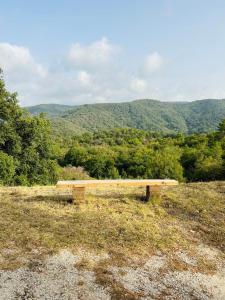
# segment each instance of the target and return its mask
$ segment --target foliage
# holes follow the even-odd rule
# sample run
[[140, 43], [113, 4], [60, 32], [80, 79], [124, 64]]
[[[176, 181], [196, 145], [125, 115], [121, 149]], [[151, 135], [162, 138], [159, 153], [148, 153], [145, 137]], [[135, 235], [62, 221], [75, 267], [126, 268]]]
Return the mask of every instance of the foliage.
[[[6, 90], [4, 82], [2, 78], [0, 78], [0, 151], [5, 154], [1, 161], [2, 169], [6, 164], [10, 164], [8, 180], [4, 179], [4, 183], [12, 183], [25, 185], [54, 183], [57, 178], [57, 163], [52, 158], [52, 146], [50, 136], [50, 125], [48, 120], [42, 115], [33, 117], [19, 107], [16, 93], [10, 93]], [[11, 166], [13, 163], [15, 167]]]
[[74, 136], [73, 140], [68, 143], [68, 150], [64, 158], [59, 162], [63, 165], [82, 166], [92, 177], [99, 178], [173, 178], [181, 181], [185, 180], [190, 181], [220, 180], [225, 178], [225, 145], [224, 138], [219, 131], [209, 134], [198, 134], [187, 136], [180, 134], [176, 135], [164, 136], [146, 131], [134, 129], [115, 129], [108, 131], [98, 131], [94, 133], [86, 133], [79, 136]]
[[155, 178], [167, 178], [176, 179], [180, 181], [184, 180], [183, 179], [183, 169], [179, 161], [180, 159], [180, 151], [175, 147], [166, 147], [161, 151], [156, 151], [151, 163], [151, 167], [154, 179]]
[[88, 159], [88, 154], [86, 149], [85, 148], [78, 145], [76, 145], [69, 149], [65, 156], [64, 163], [66, 165], [71, 165], [76, 167], [81, 166], [85, 163], [84, 162]]
[[12, 181], [13, 177], [15, 173], [15, 168], [14, 164], [13, 157], [12, 157], [1, 151], [0, 152], [0, 184], [10, 184]]

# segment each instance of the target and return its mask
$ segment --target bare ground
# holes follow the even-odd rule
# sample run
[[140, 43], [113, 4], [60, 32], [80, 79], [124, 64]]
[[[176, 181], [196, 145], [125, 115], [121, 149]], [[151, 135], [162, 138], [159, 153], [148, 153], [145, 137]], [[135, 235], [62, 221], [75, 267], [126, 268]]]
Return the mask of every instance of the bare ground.
[[[194, 258], [183, 252], [178, 252], [169, 257], [164, 254], [159, 253], [150, 257], [146, 260], [142, 261], [132, 259], [123, 266], [113, 265], [110, 256], [106, 255], [93, 255], [89, 253], [82, 252], [75, 254], [67, 250], [63, 250], [57, 254], [50, 256], [44, 260], [33, 260], [29, 262], [28, 266], [14, 270], [0, 271], [0, 300], [29, 299], [53, 299], [57, 300], [66, 299], [146, 299], [216, 299], [221, 300], [225, 299], [225, 268], [221, 253], [214, 249], [201, 245], [197, 254]], [[204, 254], [210, 253], [206, 261], [214, 266], [213, 272], [207, 273], [199, 269], [198, 260], [206, 257], [201, 255], [204, 248]], [[180, 270], [172, 268], [174, 263], [180, 265]]]

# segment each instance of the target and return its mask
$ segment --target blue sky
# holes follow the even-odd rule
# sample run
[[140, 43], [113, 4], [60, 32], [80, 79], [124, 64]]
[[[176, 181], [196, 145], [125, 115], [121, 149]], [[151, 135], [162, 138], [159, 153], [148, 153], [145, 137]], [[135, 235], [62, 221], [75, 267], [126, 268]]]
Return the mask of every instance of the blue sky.
[[169, 101], [192, 100], [206, 98], [225, 98], [225, 2], [221, 0], [182, 0], [178, 1], [168, 0], [154, 1], [148, 0], [116, 0], [110, 1], [104, 0], [24, 1], [4, 1], [0, 0], [0, 66], [3, 70], [8, 89], [18, 91], [21, 105], [31, 105], [41, 103], [50, 103], [77, 104], [101, 102], [117, 102], [142, 98], [150, 98]]

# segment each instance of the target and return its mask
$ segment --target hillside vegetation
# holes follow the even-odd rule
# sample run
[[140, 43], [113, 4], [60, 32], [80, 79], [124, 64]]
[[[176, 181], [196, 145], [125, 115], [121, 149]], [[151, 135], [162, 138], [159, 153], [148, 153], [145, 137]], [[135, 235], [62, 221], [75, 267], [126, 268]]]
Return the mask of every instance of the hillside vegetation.
[[[43, 112], [47, 113], [53, 120], [53, 128], [55, 134], [61, 134], [61, 126], [65, 126], [69, 132], [79, 133], [86, 131], [92, 132], [98, 130], [105, 130], [115, 128], [123, 128], [127, 127], [166, 133], [175, 133], [180, 132], [189, 134], [194, 133], [210, 132], [216, 129], [218, 123], [225, 118], [225, 100], [217, 100], [209, 99], [190, 102], [163, 102], [147, 99], [145, 100], [138, 100], [131, 102], [102, 104], [82, 105], [72, 107], [68, 106], [51, 104], [47, 105], [40, 105], [26, 108], [33, 114]], [[62, 125], [64, 121], [66, 125]]]
[[41, 104], [39, 105], [28, 107], [27, 108], [30, 113], [34, 115], [38, 115], [41, 113], [46, 113], [50, 116], [59, 116], [59, 115], [68, 111], [74, 107], [66, 105], [48, 104]]
[[92, 134], [86, 133], [75, 137], [69, 141], [64, 142], [64, 151], [58, 160], [61, 167], [78, 167], [82, 166], [91, 177], [102, 179], [107, 178], [172, 178], [181, 181], [194, 181], [225, 180], [225, 121], [220, 123], [217, 132], [209, 134], [197, 134], [189, 136], [182, 135], [168, 136], [167, 137], [150, 133], [146, 131], [134, 129], [115, 129], [108, 131], [99, 131]]

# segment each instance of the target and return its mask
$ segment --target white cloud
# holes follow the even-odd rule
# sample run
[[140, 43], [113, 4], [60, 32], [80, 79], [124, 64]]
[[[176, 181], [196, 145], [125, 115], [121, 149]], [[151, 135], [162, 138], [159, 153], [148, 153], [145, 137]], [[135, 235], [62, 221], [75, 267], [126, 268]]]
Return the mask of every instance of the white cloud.
[[0, 66], [4, 71], [6, 75], [7, 76], [11, 76], [11, 80], [13, 78], [17, 79], [17, 77], [23, 78], [29, 75], [33, 75], [42, 77], [46, 76], [47, 70], [41, 65], [35, 62], [30, 53], [29, 49], [27, 48], [9, 44], [7, 43], [0, 43]]
[[91, 84], [91, 75], [87, 72], [83, 70], [81, 71], [79, 71], [78, 74], [78, 81], [79, 81], [81, 85], [86, 86], [90, 86]]
[[130, 81], [130, 86], [131, 90], [138, 93], [142, 93], [146, 91], [147, 83], [144, 79], [136, 78], [132, 78], [131, 83]]
[[[215, 76], [214, 82], [210, 77], [203, 83], [200, 78], [199, 81], [186, 79], [178, 73], [172, 73], [173, 76], [162, 76], [158, 71], [157, 76], [154, 72], [159, 70], [165, 65], [165, 59], [157, 52], [149, 54], [140, 67], [133, 65], [128, 72], [125, 67], [124, 61], [118, 59], [114, 54], [117, 53], [118, 47], [112, 44], [105, 38], [86, 46], [82, 46], [77, 43], [72, 46], [71, 51], [71, 55], [68, 68], [68, 58], [62, 57], [60, 63], [50, 62], [48, 69], [34, 58], [28, 48], [4, 43], [0, 43], [0, 66], [3, 70], [6, 83], [9, 90], [18, 92], [19, 98], [22, 105], [33, 105], [43, 103], [56, 103], [76, 105], [85, 103], [106, 102], [118, 102], [141, 98], [150, 98], [166, 100], [185, 100], [215, 97], [224, 97], [225, 93], [223, 79], [225, 75]], [[169, 69], [167, 74], [172, 75]], [[67, 63], [65, 68], [65, 59]]]
[[81, 45], [80, 43], [76, 43], [71, 46], [68, 56], [68, 61], [74, 66], [88, 67], [95, 66], [99, 66], [104, 65], [110, 62], [114, 54], [117, 53], [119, 48], [116, 46], [111, 44], [106, 38], [102, 38], [102, 39], [86, 46]]
[[[113, 44], [105, 38], [84, 46], [78, 43], [73, 44], [67, 57], [67, 67], [65, 68], [65, 61], [61, 57], [61, 64], [51, 64], [49, 70], [35, 61], [28, 48], [4, 43], [0, 43], [0, 64], [5, 74], [6, 83], [8, 88], [13, 91], [17, 91], [22, 105], [31, 105], [39, 103], [61, 103], [76, 104], [100, 102], [120, 101], [138, 98], [143, 96], [152, 97], [147, 77], [139, 76], [137, 71], [131, 75], [128, 71], [124, 71], [122, 64], [117, 65], [117, 55], [119, 47]], [[148, 58], [149, 62], [154, 61]]]
[[145, 61], [144, 68], [144, 70], [148, 73], [152, 73], [161, 69], [164, 64], [164, 60], [161, 55], [157, 52], [153, 52], [148, 55]]

